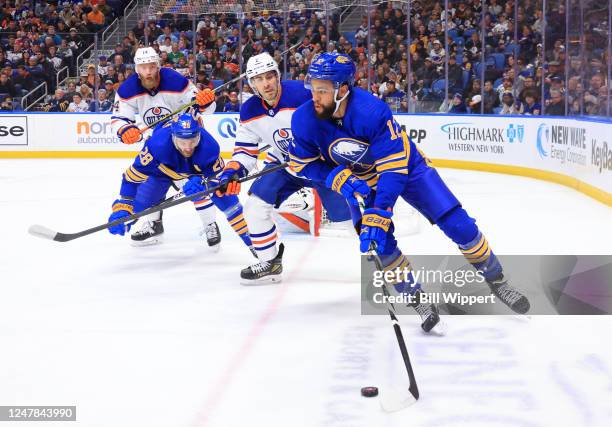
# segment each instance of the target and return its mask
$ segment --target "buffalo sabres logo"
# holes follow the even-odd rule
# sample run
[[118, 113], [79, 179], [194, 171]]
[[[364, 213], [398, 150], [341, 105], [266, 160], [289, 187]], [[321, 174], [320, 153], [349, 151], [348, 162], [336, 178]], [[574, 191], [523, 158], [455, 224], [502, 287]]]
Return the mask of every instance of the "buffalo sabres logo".
[[332, 142], [329, 147], [329, 153], [331, 158], [338, 164], [346, 164], [348, 162], [354, 165], [359, 163], [360, 161], [365, 155], [368, 149], [368, 145], [361, 141], [350, 138], [339, 138]]
[[143, 120], [146, 125], [150, 125], [155, 122], [170, 114], [172, 112], [168, 108], [155, 106], [148, 109], [142, 114]]
[[273, 134], [273, 140], [275, 144], [284, 154], [288, 154], [288, 149], [289, 145], [293, 142], [293, 138], [291, 128], [282, 128], [276, 130]]
[[336, 58], [336, 62], [343, 64], [345, 64], [349, 63], [349, 59], [345, 56], [339, 56]]

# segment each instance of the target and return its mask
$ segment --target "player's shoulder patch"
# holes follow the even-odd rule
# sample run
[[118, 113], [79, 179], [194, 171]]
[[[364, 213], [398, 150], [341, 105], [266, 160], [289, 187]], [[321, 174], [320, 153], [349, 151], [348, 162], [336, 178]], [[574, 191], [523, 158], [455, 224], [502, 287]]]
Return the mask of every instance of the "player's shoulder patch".
[[139, 76], [135, 73], [130, 76], [121, 84], [117, 90], [118, 95], [122, 100], [126, 100], [135, 96], [141, 95], [146, 92], [140, 83]]
[[304, 86], [303, 81], [295, 81], [290, 80], [281, 82], [282, 92], [281, 97], [280, 108], [296, 108], [311, 98], [311, 93]]
[[189, 80], [185, 77], [176, 71], [172, 69], [163, 66], [160, 70], [160, 81], [159, 92], [175, 92], [179, 93], [184, 91], [189, 84]]
[[240, 108], [240, 121], [242, 122], [247, 121], [262, 115], [266, 115], [267, 111], [265, 110], [260, 97], [254, 95], [249, 98]]

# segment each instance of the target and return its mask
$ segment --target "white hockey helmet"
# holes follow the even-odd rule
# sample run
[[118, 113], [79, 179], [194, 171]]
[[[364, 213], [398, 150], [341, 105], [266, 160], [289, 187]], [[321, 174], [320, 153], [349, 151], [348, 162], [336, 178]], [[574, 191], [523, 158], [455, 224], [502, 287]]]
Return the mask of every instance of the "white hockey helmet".
[[261, 97], [252, 81], [254, 77], [271, 71], [275, 71], [278, 77], [279, 86], [280, 84], [281, 76], [277, 62], [273, 58], [269, 53], [266, 52], [253, 56], [247, 61], [246, 74], [249, 85], [257, 96]]
[[137, 65], [151, 63], [155, 63], [159, 65], [160, 61], [160, 57], [159, 56], [153, 47], [146, 47], [142, 48], [137, 48], [134, 58], [134, 63]]

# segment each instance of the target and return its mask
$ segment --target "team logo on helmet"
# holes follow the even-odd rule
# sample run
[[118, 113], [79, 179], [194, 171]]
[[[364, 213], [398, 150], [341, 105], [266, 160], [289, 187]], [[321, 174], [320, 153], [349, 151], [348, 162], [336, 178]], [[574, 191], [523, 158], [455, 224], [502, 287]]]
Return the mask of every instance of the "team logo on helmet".
[[170, 114], [172, 112], [168, 108], [155, 106], [146, 110], [142, 116], [143, 117], [143, 121], [147, 126], [153, 123]]
[[[329, 153], [331, 158], [338, 164], [346, 164], [347, 161], [354, 165], [359, 164], [360, 160], [364, 157], [369, 147], [365, 142], [350, 138], [339, 138], [332, 142], [329, 147]], [[366, 166], [366, 170], [370, 165], [362, 165], [360, 166]]]
[[293, 137], [292, 133], [291, 128], [282, 128], [276, 130], [273, 134], [273, 140], [278, 148], [285, 154], [288, 154], [288, 149], [289, 145], [293, 142]]
[[339, 56], [336, 58], [336, 62], [343, 64], [346, 64], [350, 62], [349, 58], [348, 58], [345, 56]]

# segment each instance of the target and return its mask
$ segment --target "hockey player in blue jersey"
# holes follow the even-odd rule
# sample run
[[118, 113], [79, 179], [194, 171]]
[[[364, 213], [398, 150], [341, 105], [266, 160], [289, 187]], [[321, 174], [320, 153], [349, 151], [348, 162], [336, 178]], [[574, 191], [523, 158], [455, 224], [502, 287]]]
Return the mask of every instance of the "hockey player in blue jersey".
[[[300, 175], [321, 183], [344, 195], [352, 206], [356, 205], [356, 194], [364, 197], [366, 208], [360, 220], [360, 250], [366, 253], [373, 241], [387, 271], [409, 267], [409, 262], [399, 249], [394, 235], [393, 210], [399, 196], [409, 203], [453, 240], [467, 259], [484, 277], [494, 295], [516, 312], [525, 314], [530, 308], [526, 297], [508, 284], [499, 261], [476, 224], [442, 180], [434, 168], [430, 167], [422, 154], [400, 129], [387, 105], [367, 92], [352, 86], [356, 67], [348, 55], [333, 53], [324, 53], [315, 58], [309, 68], [305, 84], [312, 92], [312, 100], [302, 105], [292, 116], [293, 143], [289, 147], [290, 167]], [[436, 306], [419, 303], [420, 286], [410, 278], [407, 282], [392, 283], [397, 291], [415, 295], [413, 306], [423, 320], [422, 328], [428, 332], [439, 321]]]
[[[237, 132], [233, 155], [219, 178], [222, 183], [228, 183], [223, 193], [237, 195], [241, 189], [236, 179], [246, 175], [255, 168], [260, 148], [269, 144], [265, 164], [270, 167], [288, 161], [288, 147], [292, 140], [291, 118], [295, 110], [310, 99], [310, 92], [306, 90], [301, 82], [293, 81], [281, 81], [278, 65], [267, 52], [250, 58], [247, 63], [246, 72], [249, 83], [255, 95], [243, 104], [240, 111], [240, 124]], [[344, 198], [320, 183], [312, 183], [305, 179], [298, 177], [290, 170], [286, 169], [267, 174], [255, 180], [249, 190], [249, 195], [245, 203], [245, 217], [259, 262], [243, 269], [241, 273], [241, 283], [246, 284], [281, 282], [283, 245], [277, 245], [277, 230], [272, 215], [273, 209], [281, 204], [292, 194], [305, 187], [312, 187], [317, 190], [330, 219], [335, 222], [349, 222], [347, 228], [352, 227], [350, 212]]]
[[[136, 72], [124, 81], [118, 89], [116, 95], [111, 118], [111, 127], [121, 141], [125, 144], [132, 144], [142, 140], [146, 141], [151, 135], [154, 130], [147, 127], [164, 118], [185, 105], [195, 101], [194, 109], [200, 114], [212, 114], [216, 109], [215, 94], [210, 88], [199, 91], [191, 81], [173, 69], [161, 66], [159, 56], [153, 47], [144, 47], [136, 50], [134, 58]], [[155, 227], [163, 227], [162, 212], [156, 212], [148, 215], [139, 221], [139, 225], [147, 226], [150, 221], [156, 222]], [[217, 239], [218, 231], [216, 224], [209, 227], [205, 237], [210, 242]], [[207, 209], [208, 224], [213, 224], [216, 214], [215, 209]], [[137, 229], [132, 232], [146, 234], [147, 230]]]
[[[175, 119], [157, 127], [132, 164], [124, 173], [120, 190], [120, 196], [112, 205], [112, 213], [108, 221], [113, 221], [156, 205], [163, 200], [173, 182], [184, 182], [183, 192], [188, 195], [201, 191], [203, 178], [211, 178], [215, 183], [215, 177], [222, 171], [224, 164], [220, 156], [220, 147], [213, 137], [201, 127], [191, 113], [184, 113]], [[237, 196], [220, 197], [214, 195], [210, 198], [193, 199], [202, 220], [204, 228], [201, 234], [211, 226], [206, 210], [215, 206], [224, 212], [230, 225], [254, 254], [246, 223], [243, 216], [243, 210]], [[161, 239], [164, 231], [161, 221], [150, 221], [140, 233], [131, 235], [133, 244], [138, 245], [158, 243]], [[132, 224], [121, 224], [108, 228], [112, 234], [124, 235], [130, 228]], [[207, 243], [214, 251], [219, 249], [220, 236], [216, 223], [213, 222], [216, 232], [216, 239]]]

